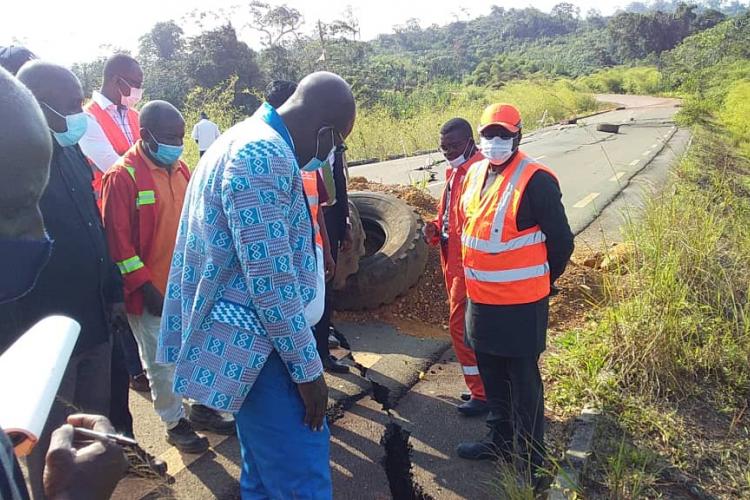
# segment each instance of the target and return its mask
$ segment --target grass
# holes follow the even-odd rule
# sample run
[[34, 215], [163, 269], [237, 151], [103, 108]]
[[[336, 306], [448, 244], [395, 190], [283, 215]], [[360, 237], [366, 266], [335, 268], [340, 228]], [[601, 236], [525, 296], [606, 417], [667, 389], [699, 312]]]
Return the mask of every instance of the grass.
[[399, 154], [408, 155], [421, 151], [437, 149], [439, 130], [443, 123], [454, 117], [463, 117], [475, 126], [484, 108], [493, 102], [510, 102], [518, 107], [524, 119], [524, 130], [530, 131], [544, 124], [548, 124], [581, 113], [598, 109], [598, 104], [591, 95], [577, 88], [568, 81], [520, 81], [510, 83], [500, 90], [495, 90], [478, 87], [441, 84], [409, 93], [394, 93], [382, 102], [372, 107], [359, 109], [353, 134], [347, 140], [349, 160], [372, 159], [385, 159], [389, 156]]
[[[675, 171], [675, 178], [667, 190], [649, 201], [642, 215], [626, 224], [625, 239], [632, 251], [616, 271], [605, 276], [606, 302], [583, 327], [556, 336], [545, 366], [549, 378], [555, 381], [547, 402], [557, 411], [572, 413], [589, 403], [599, 406], [615, 429], [599, 439], [594, 471], [589, 475], [588, 492], [615, 499], [674, 494], [685, 489], [704, 488], [726, 497], [750, 495], [746, 453], [750, 448], [750, 425], [746, 417], [750, 388], [750, 286], [747, 274], [750, 267], [750, 162], [738, 147], [738, 128], [726, 121], [696, 126], [692, 147]], [[728, 101], [727, 113], [745, 103]]]

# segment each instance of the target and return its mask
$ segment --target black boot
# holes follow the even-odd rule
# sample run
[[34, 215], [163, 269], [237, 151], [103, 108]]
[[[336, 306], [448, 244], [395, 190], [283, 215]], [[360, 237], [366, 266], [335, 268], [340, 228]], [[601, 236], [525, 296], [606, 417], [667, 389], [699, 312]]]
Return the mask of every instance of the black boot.
[[195, 403], [190, 405], [188, 416], [190, 422], [195, 429], [207, 431], [215, 434], [226, 435], [234, 435], [236, 431], [235, 422], [232, 417], [226, 417], [217, 411], [201, 404]]
[[167, 442], [174, 446], [180, 451], [186, 453], [197, 454], [205, 452], [209, 448], [208, 438], [197, 435], [189, 422], [183, 418], [179, 422], [174, 428], [167, 430], [166, 437]]

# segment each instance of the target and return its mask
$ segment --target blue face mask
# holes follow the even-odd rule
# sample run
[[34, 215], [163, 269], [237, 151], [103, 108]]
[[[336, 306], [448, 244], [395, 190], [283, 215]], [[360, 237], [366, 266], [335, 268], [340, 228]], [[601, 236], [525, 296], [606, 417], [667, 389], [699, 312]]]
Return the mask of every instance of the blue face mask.
[[39, 101], [51, 111], [57, 115], [65, 119], [66, 125], [66, 131], [62, 132], [57, 132], [51, 129], [54, 137], [60, 146], [67, 147], [77, 144], [86, 132], [88, 123], [86, 114], [83, 111], [79, 113], [68, 115], [62, 115], [46, 103]]
[[335, 143], [334, 136], [334, 132], [331, 127], [332, 141], [332, 147], [326, 156], [326, 160], [321, 160], [317, 158], [319, 151], [320, 144], [319, 143], [319, 138], [316, 147], [316, 153], [300, 170], [311, 172], [318, 170], [322, 168], [327, 164], [334, 153], [336, 148]]
[[149, 151], [156, 162], [162, 165], [172, 165], [180, 159], [184, 149], [184, 145], [180, 146], [169, 145], [160, 143], [154, 138], [153, 134], [149, 130], [149, 133], [154, 141], [157, 145], [156, 150], [153, 149], [149, 143], [146, 143]]

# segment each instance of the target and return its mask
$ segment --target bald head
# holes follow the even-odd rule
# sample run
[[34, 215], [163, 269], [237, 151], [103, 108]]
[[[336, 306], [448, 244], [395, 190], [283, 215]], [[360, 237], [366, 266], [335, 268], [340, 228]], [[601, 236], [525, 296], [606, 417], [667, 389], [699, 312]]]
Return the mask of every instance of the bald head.
[[305, 77], [299, 84], [295, 92], [278, 110], [293, 137], [300, 165], [304, 165], [314, 156], [323, 159], [334, 145], [338, 144], [350, 134], [353, 128], [356, 114], [355, 102], [350, 85], [339, 76], [328, 72], [316, 72]]
[[77, 77], [68, 69], [55, 64], [37, 60], [25, 64], [18, 73], [18, 79], [28, 87], [42, 106], [42, 110], [51, 129], [57, 132], [65, 132], [67, 127], [64, 116], [82, 112], [82, 106], [84, 95], [81, 85]]
[[37, 239], [43, 236], [43, 222], [38, 203], [45, 188], [49, 177], [49, 164], [52, 153], [52, 146], [50, 134], [39, 106], [30, 91], [3, 69], [0, 69], [0, 114], [3, 118], [0, 122], [0, 239], [24, 238]]
[[[168, 102], [159, 100], [155, 100], [148, 103], [140, 110], [140, 134], [142, 139], [147, 145], [147, 155], [151, 151], [157, 151], [159, 143], [172, 146], [182, 146], [185, 133], [185, 121], [178, 109]], [[153, 156], [151, 159], [156, 160]]]

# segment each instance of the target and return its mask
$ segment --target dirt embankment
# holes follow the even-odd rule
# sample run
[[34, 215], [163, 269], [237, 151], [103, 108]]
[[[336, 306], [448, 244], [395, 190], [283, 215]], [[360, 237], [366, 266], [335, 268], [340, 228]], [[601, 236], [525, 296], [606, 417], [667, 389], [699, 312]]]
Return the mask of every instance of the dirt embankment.
[[[449, 307], [438, 247], [430, 247], [425, 271], [416, 285], [393, 303], [370, 311], [356, 312], [336, 312], [337, 318], [358, 322], [376, 319], [394, 325], [404, 333], [421, 337], [448, 337], [448, 325]], [[550, 329], [555, 330], [571, 328], [582, 323], [591, 303], [601, 299], [601, 275], [599, 271], [591, 267], [593, 257], [579, 252], [574, 258], [557, 284], [561, 292], [551, 300]], [[370, 191], [385, 192], [403, 200], [414, 208], [424, 220], [436, 219], [437, 201], [426, 191], [412, 186], [388, 185], [369, 181], [363, 177], [352, 177], [349, 183], [349, 191]]]

